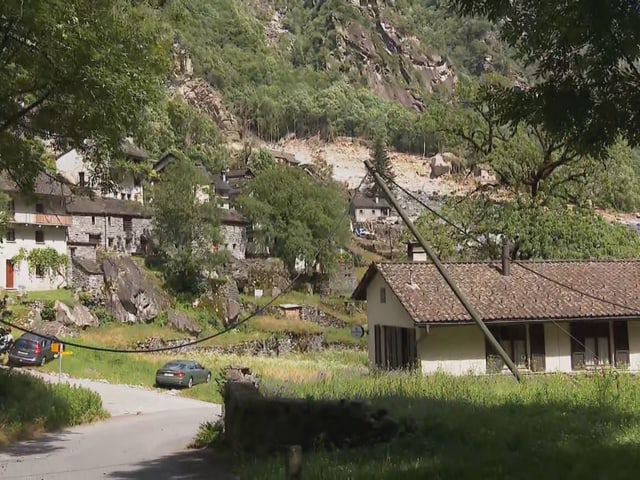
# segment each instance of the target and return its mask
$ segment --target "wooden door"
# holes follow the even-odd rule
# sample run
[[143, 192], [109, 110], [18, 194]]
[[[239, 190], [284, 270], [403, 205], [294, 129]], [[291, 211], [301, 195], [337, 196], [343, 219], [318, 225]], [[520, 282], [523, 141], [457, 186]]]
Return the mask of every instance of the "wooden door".
[[14, 287], [14, 264], [12, 260], [6, 260], [6, 288], [9, 289], [13, 289]]

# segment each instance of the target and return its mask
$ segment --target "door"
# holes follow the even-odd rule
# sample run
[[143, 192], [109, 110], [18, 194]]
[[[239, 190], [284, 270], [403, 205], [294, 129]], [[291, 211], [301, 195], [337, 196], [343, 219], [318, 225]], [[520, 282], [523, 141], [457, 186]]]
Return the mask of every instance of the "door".
[[14, 287], [14, 264], [12, 260], [6, 260], [6, 288], [9, 289], [13, 289]]

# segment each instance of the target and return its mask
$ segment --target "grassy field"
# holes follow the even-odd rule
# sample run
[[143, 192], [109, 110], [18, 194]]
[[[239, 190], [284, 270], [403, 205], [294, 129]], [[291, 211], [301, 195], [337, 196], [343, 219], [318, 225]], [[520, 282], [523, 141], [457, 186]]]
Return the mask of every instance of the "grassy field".
[[32, 438], [44, 432], [58, 430], [65, 427], [85, 423], [104, 418], [109, 415], [103, 410], [101, 400], [98, 394], [85, 389], [73, 387], [65, 384], [57, 385], [47, 384], [41, 380], [25, 374], [0, 370], [0, 448], [12, 442]]
[[[636, 479], [640, 463], [640, 380], [626, 375], [601, 374], [591, 377], [554, 376], [527, 378], [522, 386], [504, 377], [456, 378], [439, 375], [423, 378], [417, 375], [395, 374], [364, 376], [348, 374], [304, 382], [266, 381], [266, 387], [273, 393], [310, 398], [362, 398], [387, 409], [399, 420], [417, 425], [416, 432], [387, 444], [344, 451], [307, 453], [304, 460], [305, 480], [347, 479], [351, 480], [460, 479], [524, 479], [559, 478]], [[284, 478], [282, 458], [261, 459], [238, 458], [238, 472], [242, 479], [277, 480]]]

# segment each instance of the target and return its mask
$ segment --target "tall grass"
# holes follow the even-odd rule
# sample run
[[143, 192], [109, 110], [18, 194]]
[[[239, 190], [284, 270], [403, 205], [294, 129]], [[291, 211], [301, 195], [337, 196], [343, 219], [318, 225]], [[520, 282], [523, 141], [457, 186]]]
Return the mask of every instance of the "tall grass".
[[[310, 452], [305, 455], [305, 480], [343, 479], [382, 480], [416, 478], [453, 479], [511, 479], [572, 478], [636, 479], [640, 460], [640, 380], [635, 376], [604, 373], [587, 376], [554, 375], [528, 378], [521, 385], [506, 377], [452, 377], [444, 375], [423, 376], [408, 374], [381, 373], [368, 375], [350, 374], [306, 382], [281, 382], [267, 379], [264, 383], [265, 393], [312, 398], [360, 398], [386, 409], [400, 422], [413, 425], [415, 433], [398, 438], [391, 443], [339, 452]], [[238, 469], [242, 479], [278, 479], [283, 477], [282, 459], [255, 459], [243, 458]]]
[[0, 448], [14, 441], [31, 438], [45, 431], [53, 431], [66, 427], [89, 422], [106, 417], [107, 413], [102, 409], [102, 402], [98, 394], [89, 390], [63, 384], [49, 384], [39, 379], [26, 374], [11, 372], [2, 370], [0, 374]]

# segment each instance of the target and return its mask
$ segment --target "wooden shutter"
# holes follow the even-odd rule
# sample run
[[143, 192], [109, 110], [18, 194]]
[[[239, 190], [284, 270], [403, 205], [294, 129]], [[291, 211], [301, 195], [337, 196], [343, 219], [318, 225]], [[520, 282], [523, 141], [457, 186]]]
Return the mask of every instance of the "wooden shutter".
[[375, 325], [374, 328], [375, 361], [375, 365], [380, 368], [382, 365], [382, 361], [381, 340], [382, 330], [380, 325]]
[[544, 324], [530, 324], [529, 329], [530, 348], [531, 356], [531, 364], [530, 369], [533, 371], [545, 371], [546, 367], [545, 357], [546, 357], [545, 347], [544, 328]]

